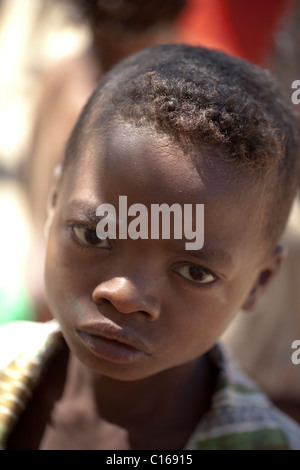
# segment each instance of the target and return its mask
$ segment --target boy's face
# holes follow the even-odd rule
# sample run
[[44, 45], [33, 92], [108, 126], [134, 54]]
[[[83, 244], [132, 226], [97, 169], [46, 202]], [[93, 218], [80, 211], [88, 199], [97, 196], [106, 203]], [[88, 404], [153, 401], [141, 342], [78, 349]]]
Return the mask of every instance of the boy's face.
[[[124, 124], [117, 126], [103, 138], [97, 136], [91, 138], [82, 155], [66, 171], [56, 199], [49, 236], [46, 266], [46, 290], [50, 309], [61, 325], [64, 336], [72, 352], [87, 366], [96, 371], [117, 379], [132, 380], [146, 377], [163, 370], [192, 361], [206, 352], [213, 346], [239, 309], [252, 304], [262, 286], [275, 270], [275, 259], [264, 254], [260, 220], [263, 210], [259, 198], [244, 184], [237, 184], [222, 162], [215, 160], [209, 165], [199, 156], [196, 163], [165, 136], [159, 138], [144, 129], [136, 129]], [[95, 234], [97, 222], [96, 210], [99, 205], [105, 203], [113, 204], [118, 214], [118, 203], [120, 195], [127, 196], [128, 207], [135, 203], [144, 204], [151, 214], [151, 204], [204, 204], [204, 247], [198, 251], [185, 249], [185, 239], [125, 239], [99, 240]]]

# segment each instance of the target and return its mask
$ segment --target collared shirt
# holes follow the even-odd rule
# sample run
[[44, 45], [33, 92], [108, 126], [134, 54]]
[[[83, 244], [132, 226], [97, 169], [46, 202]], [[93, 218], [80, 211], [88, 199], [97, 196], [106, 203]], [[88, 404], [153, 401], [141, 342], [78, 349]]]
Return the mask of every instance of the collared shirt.
[[[214, 450], [223, 449], [257, 449], [300, 449], [300, 427], [291, 419], [272, 405], [268, 398], [259, 390], [253, 382], [240, 372], [233, 362], [229, 359], [218, 345], [209, 352], [209, 358], [219, 370], [215, 389], [211, 401], [211, 407], [202, 418], [186, 444], [185, 449], [190, 450], [210, 449]], [[61, 340], [60, 328], [56, 320], [47, 323], [27, 322], [15, 322], [0, 327], [0, 448], [5, 449], [6, 441], [31, 397], [42, 376], [46, 364], [57, 349]]]

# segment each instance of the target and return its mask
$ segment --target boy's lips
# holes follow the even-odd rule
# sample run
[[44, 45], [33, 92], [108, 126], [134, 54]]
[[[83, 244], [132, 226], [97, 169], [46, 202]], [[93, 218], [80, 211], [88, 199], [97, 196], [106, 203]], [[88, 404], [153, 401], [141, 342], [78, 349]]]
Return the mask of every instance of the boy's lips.
[[82, 326], [76, 330], [77, 334], [81, 340], [90, 351], [101, 358], [117, 363], [126, 364], [142, 358], [151, 356], [145, 343], [135, 334], [127, 330], [110, 323], [102, 322], [95, 323]]

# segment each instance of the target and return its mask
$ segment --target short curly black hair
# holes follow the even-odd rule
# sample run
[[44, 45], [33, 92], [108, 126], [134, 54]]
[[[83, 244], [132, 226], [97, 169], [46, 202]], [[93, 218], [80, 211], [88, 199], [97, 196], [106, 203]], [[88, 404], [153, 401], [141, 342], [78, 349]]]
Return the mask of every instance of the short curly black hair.
[[261, 184], [261, 193], [266, 202], [265, 230], [270, 247], [277, 243], [285, 226], [300, 178], [299, 137], [297, 121], [289, 98], [285, 96], [269, 73], [243, 60], [232, 57], [221, 52], [200, 47], [181, 45], [162, 45], [148, 48], [122, 61], [105, 76], [84, 109], [68, 143], [64, 166], [68, 165], [78, 148], [78, 144], [90, 128], [95, 128], [101, 120], [110, 123], [120, 119], [136, 126], [146, 126], [169, 136], [181, 146], [192, 148], [213, 150], [217, 157], [228, 162], [238, 174], [250, 179], [252, 184]]

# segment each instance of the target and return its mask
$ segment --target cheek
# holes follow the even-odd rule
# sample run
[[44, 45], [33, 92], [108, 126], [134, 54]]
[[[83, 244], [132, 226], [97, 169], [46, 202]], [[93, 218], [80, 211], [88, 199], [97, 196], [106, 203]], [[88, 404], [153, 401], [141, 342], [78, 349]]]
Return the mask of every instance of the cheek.
[[[90, 315], [94, 307], [92, 299], [92, 293], [98, 282], [100, 282], [104, 275], [104, 268], [103, 257], [95, 258], [95, 254], [85, 251], [73, 244], [69, 237], [67, 231], [58, 232], [54, 230], [49, 235], [46, 257], [45, 270], [45, 290], [48, 305], [53, 316], [61, 323], [69, 326], [79, 317], [83, 315]], [[61, 236], [56, 234], [61, 232]]]
[[69, 230], [65, 227], [63, 227], [59, 220], [55, 220], [53, 226], [50, 231], [48, 240], [46, 256], [45, 271], [45, 278], [46, 290], [55, 291], [68, 293], [72, 285], [77, 290], [86, 279], [89, 273], [84, 266], [82, 258], [78, 256], [76, 251], [70, 238]]
[[49, 236], [46, 255], [45, 270], [45, 290], [48, 303], [53, 314], [56, 318], [58, 312], [65, 308], [66, 304], [72, 296], [72, 292], [80, 292], [83, 276], [79, 274], [82, 270], [78, 266], [75, 270], [74, 267], [79, 265], [74, 262], [74, 258], [67, 244], [60, 238], [64, 238], [66, 236], [58, 237], [54, 226]]
[[203, 354], [215, 344], [234, 318], [242, 304], [244, 299], [244, 295], [233, 283], [228, 284], [223, 281], [208, 288], [199, 288], [199, 292], [194, 293], [194, 290], [186, 289], [183, 296], [179, 294], [173, 295], [169, 319], [169, 332], [173, 332], [171, 344], [175, 343], [180, 350], [188, 349], [188, 354], [192, 355]]
[[65, 286], [66, 278], [64, 274], [64, 271], [61, 267], [61, 259], [58, 255], [58, 251], [55, 243], [51, 237], [49, 237], [46, 255], [45, 264], [45, 271], [44, 275], [45, 279], [45, 288], [46, 298], [50, 309], [53, 315], [56, 317], [57, 305], [60, 305], [63, 301], [64, 297], [63, 293], [65, 290]]

